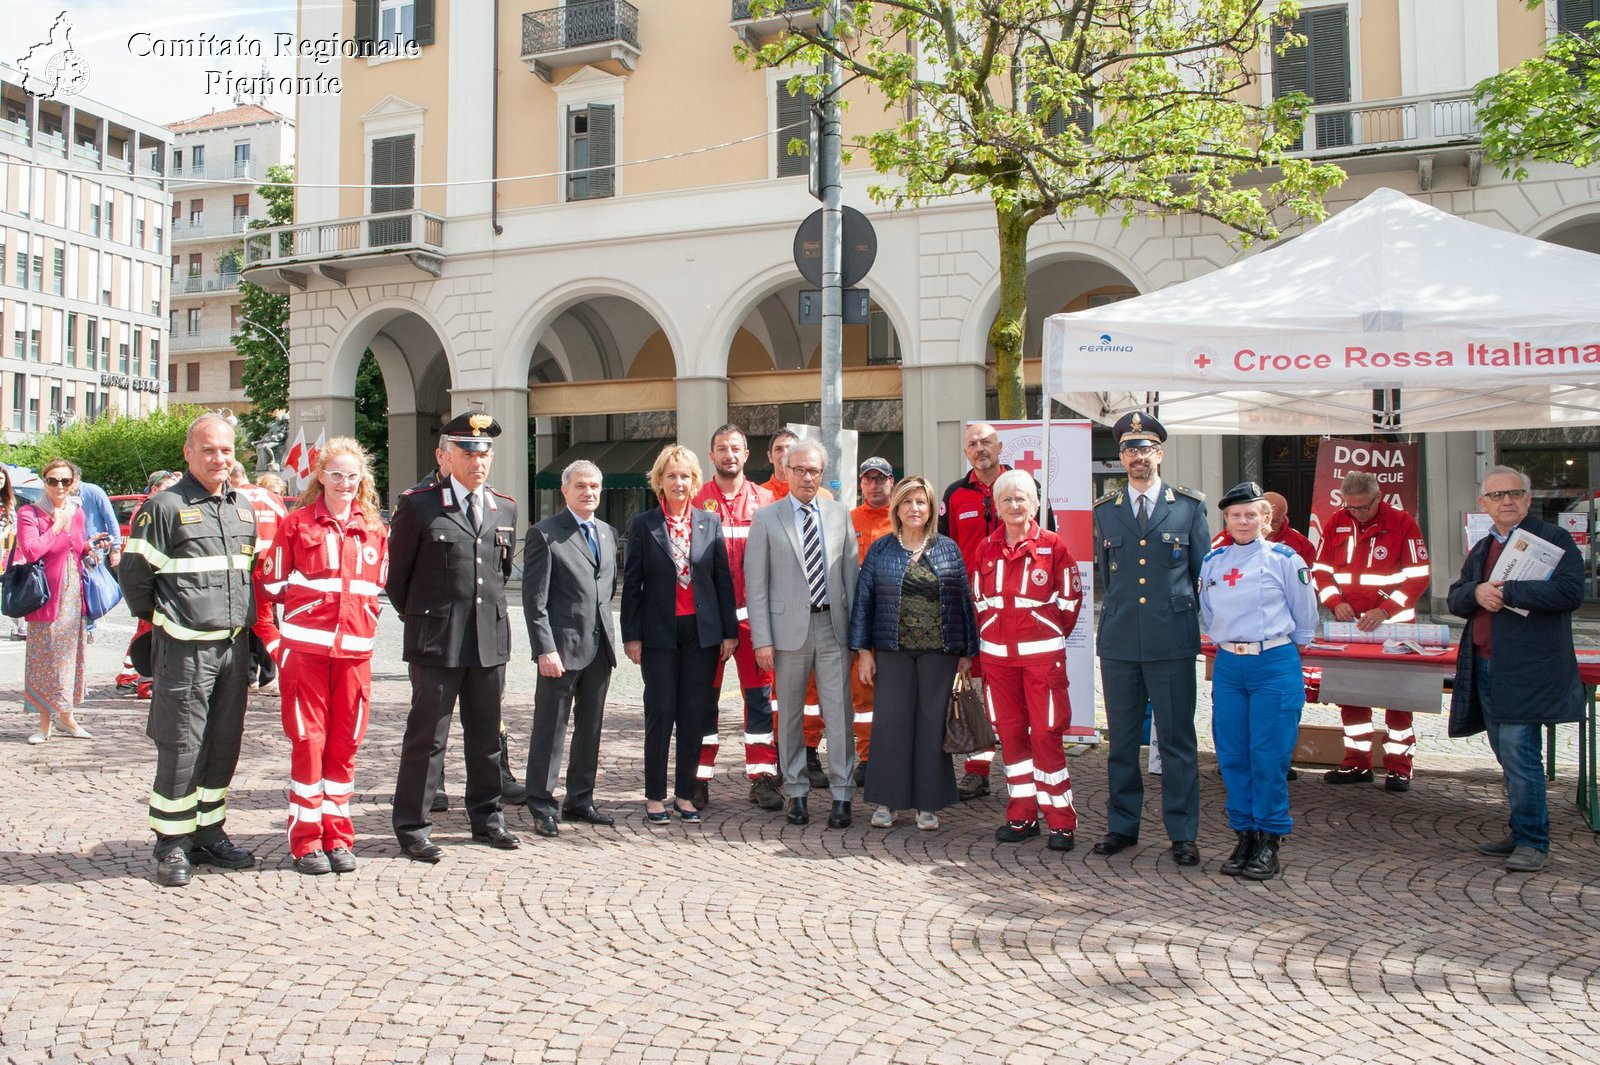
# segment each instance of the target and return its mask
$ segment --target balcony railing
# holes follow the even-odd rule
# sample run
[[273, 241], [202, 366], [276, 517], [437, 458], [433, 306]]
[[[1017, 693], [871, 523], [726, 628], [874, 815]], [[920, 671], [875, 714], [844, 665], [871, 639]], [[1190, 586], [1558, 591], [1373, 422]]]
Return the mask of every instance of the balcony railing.
[[615, 60], [629, 70], [634, 70], [640, 51], [637, 8], [624, 0], [571, 0], [560, 7], [523, 14], [521, 58], [536, 75], [547, 82], [556, 68]]
[[231, 339], [232, 331], [225, 329], [213, 329], [194, 332], [173, 332], [168, 337], [168, 348], [172, 351], [193, 351], [232, 347]]
[[1478, 142], [1482, 129], [1470, 94], [1455, 93], [1315, 106], [1310, 110], [1302, 150], [1306, 155], [1323, 155], [1403, 149]]
[[173, 223], [171, 237], [174, 242], [202, 239], [208, 239], [245, 232], [248, 227], [249, 218], [231, 217], [222, 220], [208, 221], [203, 219], [199, 222], [178, 221]]
[[170, 176], [175, 180], [182, 179], [188, 182], [246, 180], [254, 180], [258, 175], [258, 169], [254, 160], [242, 160], [205, 164], [199, 167], [174, 167]]
[[94, 145], [74, 144], [71, 153], [73, 159], [98, 166], [101, 159], [101, 153]]
[[816, 12], [819, 0], [778, 0], [762, 4], [763, 12], [757, 15], [752, 14], [752, 0], [731, 0], [730, 24], [738, 36], [750, 47], [758, 47], [762, 37], [774, 34], [792, 26], [796, 28], [813, 28], [819, 24], [821, 18]]
[[0, 118], [0, 136], [19, 144], [27, 144], [29, 138], [27, 125], [23, 122]]
[[319, 222], [310, 222], [250, 231], [245, 238], [244, 278], [275, 292], [287, 291], [288, 286], [303, 287], [307, 271], [314, 270], [328, 278], [342, 282], [346, 271], [363, 267], [407, 263], [430, 276], [439, 277], [442, 265], [445, 219], [419, 209]]
[[240, 278], [238, 271], [227, 272], [215, 272], [191, 274], [172, 278], [170, 284], [170, 294], [176, 296], [200, 293], [204, 294], [228, 292], [237, 289]]

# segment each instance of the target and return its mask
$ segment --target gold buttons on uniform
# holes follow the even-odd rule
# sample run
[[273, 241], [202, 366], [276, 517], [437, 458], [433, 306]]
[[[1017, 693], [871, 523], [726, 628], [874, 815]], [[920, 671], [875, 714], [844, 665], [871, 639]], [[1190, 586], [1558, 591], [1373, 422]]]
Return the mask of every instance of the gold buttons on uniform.
[[1139, 546], [1146, 546], [1148, 541], [1142, 538], [1139, 542]]
[[1147, 601], [1145, 597], [1140, 597], [1139, 602], [1142, 605], [1146, 604]]
[[1147, 583], [1147, 581], [1144, 577], [1139, 579], [1139, 584], [1143, 585]]
[[1142, 558], [1139, 561], [1139, 565], [1142, 566], [1146, 565], [1146, 559]]

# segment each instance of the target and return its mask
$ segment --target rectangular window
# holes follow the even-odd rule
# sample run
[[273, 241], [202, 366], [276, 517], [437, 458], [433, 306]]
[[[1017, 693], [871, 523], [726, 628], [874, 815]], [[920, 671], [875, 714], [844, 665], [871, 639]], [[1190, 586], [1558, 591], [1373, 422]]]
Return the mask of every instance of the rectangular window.
[[[410, 135], [374, 139], [371, 145], [372, 159], [371, 168], [371, 211], [375, 214], [411, 211], [414, 203], [415, 163], [415, 137]], [[369, 220], [369, 240], [374, 247], [408, 242], [412, 239], [411, 217]]]
[[41, 330], [37, 329], [30, 330], [29, 345], [29, 360], [36, 362], [41, 361], [42, 353], [42, 343]]
[[87, 317], [85, 323], [85, 349], [87, 357], [87, 366], [93, 369], [95, 358], [95, 353], [99, 345], [99, 320], [93, 317]]
[[149, 342], [148, 359], [148, 376], [153, 379], [159, 379], [159, 338], [151, 338]]
[[614, 193], [615, 105], [591, 104], [584, 108], [569, 108], [567, 122], [567, 163], [568, 174], [567, 200], [611, 197]]
[[244, 360], [230, 360], [229, 367], [229, 388], [236, 391], [243, 389], [243, 373], [246, 364]]
[[202, 312], [200, 308], [189, 308], [188, 313], [187, 327], [189, 335], [195, 335], [199, 333], [201, 329]]
[[64, 291], [65, 263], [65, 248], [56, 248], [53, 252], [52, 281], [52, 292], [57, 295], [62, 295]]
[[18, 250], [15, 255], [15, 286], [26, 290], [27, 282], [28, 256], [26, 252]]
[[234, 177], [248, 177], [250, 164], [251, 146], [249, 142], [241, 142], [234, 145]]
[[204, 203], [203, 199], [191, 199], [189, 206], [189, 221], [191, 226], [198, 226], [203, 223], [204, 209]]
[[205, 151], [204, 146], [196, 145], [191, 149], [191, 167], [194, 172], [198, 174], [204, 170], [205, 160]]
[[21, 432], [24, 428], [24, 413], [26, 405], [27, 379], [24, 374], [14, 374], [13, 379], [11, 412], [12, 418], [11, 423], [13, 430]]
[[360, 54], [366, 56], [375, 55], [377, 41], [384, 41], [386, 51], [394, 47], [396, 43], [412, 42], [420, 46], [434, 44], [434, 0], [355, 0], [355, 39], [361, 49]]
[[42, 255], [33, 255], [31, 258], [32, 269], [31, 276], [33, 289], [42, 292], [44, 289], [43, 278], [43, 268], [44, 260]]
[[154, 232], [154, 251], [158, 253], [164, 252], [164, 231], [162, 226], [156, 226]]
[[127, 343], [120, 343], [118, 347], [119, 349], [118, 372], [126, 375], [130, 369], [130, 345]]
[[[1347, 7], [1341, 6], [1305, 9], [1286, 27], [1280, 25], [1274, 29], [1274, 46], [1280, 46], [1286, 32], [1304, 36], [1306, 43], [1290, 48], [1275, 56], [1273, 74], [1273, 95], [1278, 98], [1293, 93], [1304, 93], [1316, 106], [1349, 102], [1351, 94]], [[1315, 144], [1318, 149], [1350, 146], [1352, 142], [1351, 116], [1347, 111], [1315, 115]]]
[[110, 371], [110, 333], [108, 328], [106, 333], [100, 337], [100, 357], [99, 368], [103, 371]]
[[144, 219], [136, 219], [134, 226], [134, 244], [136, 247], [143, 248], [145, 244], [145, 237], [146, 229]]
[[97, 203], [91, 203], [89, 206], [89, 227], [90, 235], [98, 238], [101, 234], [101, 206]]
[[412, 0], [379, 0], [379, 39], [393, 48], [397, 49], [414, 40], [415, 29], [415, 9]]
[[134, 327], [133, 332], [133, 340], [130, 348], [131, 362], [131, 373], [137, 376], [141, 374], [141, 368], [143, 353], [143, 331], [141, 327]]
[[167, 370], [167, 389], [169, 393], [177, 391], [177, 364], [169, 362]]
[[1558, 32], [1589, 36], [1586, 31], [1589, 24], [1600, 20], [1600, 0], [1558, 0], [1556, 21]]
[[85, 393], [85, 418], [92, 421], [96, 416], [97, 410], [97, 394], [91, 390]]
[[777, 88], [776, 116], [778, 131], [776, 137], [776, 176], [781, 177], [805, 174], [810, 170], [808, 150], [791, 155], [788, 148], [795, 139], [808, 143], [813, 99], [803, 88], [794, 96], [790, 95], [787, 85], [779, 81]]
[[190, 362], [186, 364], [186, 387], [187, 391], [194, 392], [200, 390], [200, 364], [197, 362]]
[[14, 341], [13, 354], [16, 359], [21, 360], [26, 360], [26, 344], [27, 340], [25, 331], [17, 328], [14, 332]]
[[178, 199], [174, 199], [172, 206], [172, 222], [175, 229], [182, 218], [182, 201]]
[[38, 432], [40, 428], [40, 423], [39, 400], [35, 397], [28, 398], [28, 431], [33, 432]]
[[[182, 149], [174, 149], [172, 152], [172, 162], [173, 174], [176, 175], [183, 173], [184, 159], [184, 154]], [[175, 203], [175, 212], [178, 206]]]
[[77, 365], [78, 314], [69, 311], [66, 318], [66, 329], [65, 344], [66, 358], [69, 365]]

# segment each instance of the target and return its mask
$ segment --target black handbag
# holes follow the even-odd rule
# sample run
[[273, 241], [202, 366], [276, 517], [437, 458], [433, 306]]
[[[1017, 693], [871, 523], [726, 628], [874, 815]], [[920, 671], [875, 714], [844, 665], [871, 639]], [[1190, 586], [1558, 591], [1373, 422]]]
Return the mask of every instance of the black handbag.
[[15, 563], [16, 548], [14, 544], [4, 573], [0, 580], [0, 613], [14, 619], [25, 618], [50, 602], [50, 593], [42, 560], [19, 565]]
[[996, 738], [987, 716], [982, 698], [967, 674], [958, 672], [953, 685], [945, 725], [943, 749], [947, 754], [963, 754], [990, 749], [996, 744]]

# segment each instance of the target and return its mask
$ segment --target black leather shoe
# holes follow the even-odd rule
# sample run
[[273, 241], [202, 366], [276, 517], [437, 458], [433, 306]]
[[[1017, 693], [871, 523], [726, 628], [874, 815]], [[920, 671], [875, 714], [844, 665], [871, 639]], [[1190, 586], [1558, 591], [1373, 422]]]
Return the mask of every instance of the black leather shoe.
[[1039, 826], [1037, 820], [1008, 821], [997, 828], [995, 832], [995, 838], [997, 842], [1008, 843], [1017, 843], [1039, 835]]
[[1280, 873], [1279, 849], [1282, 836], [1260, 833], [1256, 847], [1240, 874], [1244, 878], [1256, 881], [1263, 881], [1277, 877]]
[[1236, 846], [1219, 869], [1222, 875], [1239, 876], [1253, 853], [1258, 841], [1258, 834], [1253, 831], [1238, 831]]
[[595, 825], [604, 826], [614, 825], [615, 821], [614, 817], [601, 812], [593, 804], [582, 807], [562, 809], [562, 821], [583, 822]]
[[559, 829], [556, 817], [549, 815], [535, 815], [533, 819], [535, 834], [544, 837], [554, 838], [559, 835]]
[[306, 875], [325, 875], [332, 872], [331, 864], [326, 854], [320, 850], [315, 850], [294, 859], [292, 864], [294, 870], [298, 873]]
[[807, 747], [806, 752], [806, 771], [809, 784], [814, 789], [826, 789], [830, 783], [828, 775], [821, 765], [818, 749]]
[[1361, 769], [1354, 767], [1341, 767], [1324, 773], [1324, 779], [1326, 783], [1337, 785], [1360, 783], [1371, 783], [1374, 779], [1373, 771], [1369, 769]]
[[437, 863], [443, 855], [443, 850], [426, 838], [410, 844], [403, 844], [401, 848], [404, 856], [412, 860], [427, 863]]
[[1411, 788], [1411, 779], [1407, 775], [1391, 771], [1386, 774], [1385, 789], [1391, 792], [1408, 792]]
[[1092, 846], [1092, 854], [1106, 856], [1114, 855], [1136, 844], [1138, 840], [1136, 836], [1130, 836], [1115, 832], [1109, 832]]
[[764, 810], [775, 811], [783, 809], [784, 800], [775, 777], [769, 774], [764, 774], [755, 778], [750, 787], [749, 801]]
[[1061, 852], [1069, 852], [1075, 847], [1075, 835], [1073, 830], [1051, 830], [1047, 845], [1048, 849]]
[[344, 847], [337, 847], [325, 852], [332, 872], [339, 874], [349, 873], [354, 871], [356, 867], [356, 860], [352, 851]]
[[796, 797], [788, 800], [786, 812], [786, 820], [789, 824], [798, 825], [806, 825], [810, 822], [807, 801], [804, 797]]
[[[485, 832], [472, 834], [473, 842], [484, 844], [497, 849], [507, 850], [518, 849], [521, 845], [521, 839], [514, 834], [503, 828], [495, 828]], [[554, 827], [554, 818], [548, 818], [549, 823]]]
[[255, 862], [253, 854], [234, 845], [225, 835], [219, 840], [206, 845], [195, 844], [189, 853], [188, 858], [191, 864], [208, 864], [225, 870], [241, 870], [253, 866]]
[[840, 829], [847, 828], [852, 824], [852, 805], [850, 801], [836, 800], [832, 802], [828, 823], [828, 827]]
[[1195, 843], [1191, 841], [1173, 841], [1170, 846], [1169, 850], [1176, 864], [1184, 866], [1197, 866], [1200, 861], [1200, 854]]
[[703, 812], [709, 805], [709, 785], [708, 781], [701, 780], [696, 782], [691, 797], [691, 801], [698, 811]]
[[857, 787], [864, 787], [867, 767], [867, 763], [864, 759], [859, 761], [854, 772], [854, 782]]
[[1292, 766], [1286, 771], [1286, 781], [1291, 782], [1299, 781], [1299, 773], [1297, 769]]
[[192, 866], [188, 857], [180, 849], [174, 851], [157, 860], [156, 881], [159, 886], [168, 887], [178, 887], [187, 886], [191, 880]]
[[430, 812], [437, 813], [445, 812], [449, 810], [449, 799], [447, 794], [442, 787], [436, 793], [430, 806]]

